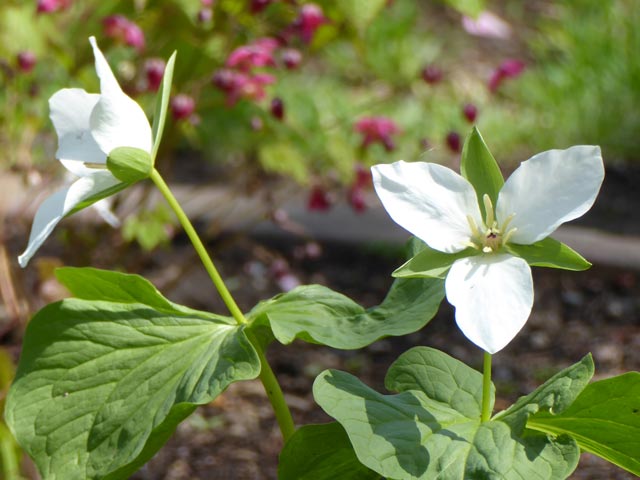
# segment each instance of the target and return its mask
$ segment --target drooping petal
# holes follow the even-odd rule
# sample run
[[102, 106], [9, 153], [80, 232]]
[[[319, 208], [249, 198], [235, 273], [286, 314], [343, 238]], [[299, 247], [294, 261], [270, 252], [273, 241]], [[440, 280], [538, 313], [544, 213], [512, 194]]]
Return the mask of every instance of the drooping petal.
[[91, 175], [82, 177], [69, 186], [52, 194], [40, 205], [35, 215], [27, 248], [18, 258], [20, 266], [25, 267], [31, 258], [52, 232], [55, 227], [66, 214], [73, 210], [75, 206], [91, 197], [120, 183], [122, 183], [105, 170], [96, 172]]
[[447, 299], [456, 309], [455, 314], [456, 322], [466, 337], [479, 347], [491, 354], [496, 353], [507, 345], [524, 326], [531, 312], [533, 301], [533, 285], [530, 266], [522, 259], [508, 255], [481, 255], [457, 260], [452, 266], [446, 278], [445, 285]]
[[575, 146], [565, 150], [552, 150], [538, 154], [521, 164], [507, 180], [499, 194], [496, 209], [496, 215], [500, 224], [510, 215], [515, 214], [508, 228], [516, 227], [518, 229], [511, 238], [512, 242], [520, 244], [532, 244], [547, 237], [563, 223], [579, 217], [589, 210], [593, 204], [598, 193], [604, 177], [604, 166], [599, 146]]
[[448, 168], [436, 164], [422, 162], [408, 163], [401, 161], [391, 164], [383, 164], [372, 167], [373, 181], [376, 192], [385, 208], [394, 221], [436, 250], [447, 253], [456, 253], [466, 248], [472, 234], [467, 218], [469, 214], [478, 226], [482, 224], [480, 212], [475, 191], [468, 181]]
[[58, 137], [58, 148], [56, 156], [68, 170], [78, 176], [83, 176], [89, 173], [87, 167], [84, 166], [84, 162], [97, 163], [105, 163], [106, 155], [100, 148], [91, 135], [90, 126], [90, 115], [100, 97], [98, 94], [90, 94], [81, 89], [62, 89], [55, 93], [49, 100], [50, 116]]
[[140, 106], [122, 91], [106, 60], [96, 44], [95, 38], [91, 36], [90, 41], [93, 48], [97, 73], [100, 78], [101, 88], [100, 98], [91, 114], [90, 121], [90, 126], [93, 137], [101, 149], [107, 154], [117, 147], [132, 147], [151, 152], [152, 140], [152, 131], [146, 115]]

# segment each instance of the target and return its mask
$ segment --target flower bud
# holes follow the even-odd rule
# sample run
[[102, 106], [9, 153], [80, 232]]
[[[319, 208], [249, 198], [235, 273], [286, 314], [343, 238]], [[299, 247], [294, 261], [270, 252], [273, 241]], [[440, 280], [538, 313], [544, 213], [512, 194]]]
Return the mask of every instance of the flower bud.
[[145, 61], [144, 68], [147, 81], [147, 89], [150, 91], [157, 91], [161, 84], [163, 78], [165, 67], [166, 66], [164, 60], [157, 58], [152, 58]]
[[34, 67], [36, 63], [36, 57], [34, 53], [30, 51], [21, 51], [17, 56], [17, 60], [18, 66], [21, 72], [26, 73], [30, 72]]
[[281, 57], [284, 64], [287, 69], [292, 70], [297, 69], [302, 60], [302, 55], [300, 51], [296, 49], [291, 48], [287, 48], [282, 51]]
[[464, 105], [463, 110], [463, 114], [469, 123], [474, 123], [477, 117], [478, 111], [477, 107], [473, 104], [469, 103]]
[[195, 109], [195, 102], [193, 98], [188, 95], [184, 94], [179, 94], [172, 98], [170, 106], [174, 120], [180, 120], [185, 119], [191, 116]]
[[277, 97], [272, 100], [271, 105], [271, 113], [273, 117], [281, 121], [284, 119], [284, 104], [281, 98]]
[[452, 131], [447, 134], [446, 139], [446, 143], [450, 150], [455, 153], [459, 153], [461, 150], [461, 139], [459, 133]]
[[130, 147], [117, 147], [108, 154], [107, 161], [107, 167], [112, 174], [118, 179], [127, 183], [133, 183], [148, 178], [153, 168], [153, 161], [150, 154], [146, 151], [138, 148]]
[[431, 64], [433, 65], [428, 65], [424, 67], [421, 73], [423, 80], [427, 83], [431, 85], [437, 84], [442, 80], [443, 76], [443, 72], [438, 66]]

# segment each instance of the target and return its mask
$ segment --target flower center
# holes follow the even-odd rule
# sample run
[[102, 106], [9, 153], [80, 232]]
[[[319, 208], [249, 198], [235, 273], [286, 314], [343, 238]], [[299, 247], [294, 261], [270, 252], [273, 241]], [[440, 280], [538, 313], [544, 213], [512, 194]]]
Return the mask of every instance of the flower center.
[[479, 226], [470, 215], [466, 215], [471, 231], [471, 236], [468, 245], [485, 253], [494, 253], [500, 250], [509, 240], [518, 228], [507, 229], [515, 214], [511, 214], [500, 226], [495, 218], [493, 206], [490, 198], [487, 194], [483, 194], [483, 199], [486, 215], [485, 222]]

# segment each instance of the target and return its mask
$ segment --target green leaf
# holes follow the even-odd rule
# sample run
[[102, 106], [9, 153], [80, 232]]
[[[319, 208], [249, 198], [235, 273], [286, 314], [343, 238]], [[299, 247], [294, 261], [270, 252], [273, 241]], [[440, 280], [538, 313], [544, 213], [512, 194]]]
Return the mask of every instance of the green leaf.
[[438, 251], [425, 245], [423, 249], [412, 258], [395, 270], [392, 274], [396, 278], [417, 278], [428, 277], [444, 279], [452, 264], [459, 259], [479, 254], [480, 251], [472, 248], [468, 248], [460, 252], [451, 254]]
[[366, 310], [346, 296], [319, 285], [302, 286], [258, 304], [246, 315], [253, 327], [269, 325], [276, 339], [283, 344], [288, 344], [297, 338], [308, 342], [321, 344], [340, 349], [358, 349], [370, 344], [385, 336], [401, 336], [418, 330], [428, 323], [437, 311], [444, 296], [444, 282], [438, 279], [413, 280], [402, 279], [395, 281], [383, 302], [377, 306]]
[[550, 237], [530, 245], [508, 244], [507, 247], [510, 253], [526, 260], [529, 265], [562, 269], [576, 271], [581, 271], [590, 268], [591, 264], [578, 253], [566, 245]]
[[280, 455], [278, 469], [278, 480], [308, 480], [329, 479], [352, 480], [373, 480], [380, 479], [379, 475], [362, 465], [357, 458], [346, 433], [340, 424], [333, 422], [333, 423], [303, 426], [297, 430], [284, 447]]
[[390, 370], [386, 382], [388, 386], [402, 391], [396, 395], [381, 395], [363, 384], [355, 377], [343, 372], [329, 370], [322, 373], [314, 383], [314, 396], [319, 405], [344, 427], [360, 461], [369, 468], [388, 478], [460, 480], [474, 478], [497, 478], [509, 480], [554, 480], [566, 478], [576, 467], [579, 457], [579, 448], [573, 439], [564, 435], [553, 437], [529, 429], [518, 435], [507, 422], [492, 420], [482, 423], [479, 415], [482, 396], [481, 375], [462, 363], [440, 352], [422, 347], [416, 347], [400, 357]]
[[192, 309], [172, 302], [167, 299], [147, 280], [139, 275], [129, 274], [87, 267], [63, 267], [55, 270], [55, 274], [59, 282], [63, 285], [77, 298], [88, 300], [100, 300], [121, 303], [141, 303], [161, 312], [191, 315], [213, 320], [231, 325], [237, 325], [232, 318]]
[[[433, 348], [425, 347], [415, 347], [401, 355], [392, 365], [388, 371], [385, 380], [385, 386], [389, 391], [403, 392], [411, 390], [416, 390], [424, 393], [430, 398], [439, 402], [448, 403], [456, 410], [469, 418], [480, 418], [482, 409], [482, 397], [477, 395], [482, 389], [482, 374], [450, 356]], [[491, 385], [491, 406], [493, 407], [495, 388]]]
[[615, 377], [595, 382], [587, 386], [572, 404], [558, 415], [542, 412], [530, 417], [527, 427], [556, 435], [567, 434], [575, 438], [580, 448], [599, 456], [640, 477], [640, 372], [631, 372]]
[[[44, 479], [126, 479], [156, 452], [182, 420], [198, 405], [209, 403], [232, 382], [256, 377], [260, 370], [259, 358], [241, 328], [230, 324], [224, 319], [215, 319], [203, 312], [198, 315], [180, 312], [170, 304], [158, 310], [151, 305], [163, 305], [163, 299], [134, 279], [129, 283], [107, 288], [109, 297], [130, 297], [125, 303], [78, 299], [68, 299], [48, 306], [38, 312], [29, 324], [15, 381], [8, 395], [6, 413], [7, 422], [20, 444], [35, 461]], [[73, 276], [67, 285], [92, 297], [91, 290], [78, 284], [79, 276]], [[133, 302], [137, 294], [129, 290], [137, 284], [142, 286], [141, 297], [150, 297], [149, 304]]]
[[499, 192], [504, 183], [504, 179], [497, 163], [485, 143], [478, 129], [474, 127], [471, 133], [467, 138], [464, 145], [461, 157], [461, 173], [473, 186], [477, 194], [479, 204], [483, 218], [487, 218], [483, 198], [486, 193], [490, 198], [494, 207], [496, 206]]
[[352, 24], [362, 33], [369, 25], [386, 5], [386, 0], [349, 0], [349, 1], [336, 2], [336, 7], [341, 11], [348, 21]]
[[161, 140], [165, 123], [171, 92], [172, 80], [177, 52], [173, 52], [166, 65], [163, 77], [156, 100], [155, 110], [153, 120], [152, 132], [153, 138], [153, 144], [151, 153], [152, 165], [155, 161]]
[[559, 413], [566, 409], [584, 389], [594, 374], [594, 364], [590, 354], [583, 357], [581, 361], [559, 372], [531, 393], [522, 397], [507, 409], [497, 414], [494, 419], [509, 423], [516, 432], [521, 432], [531, 415], [541, 411]]
[[117, 147], [108, 154], [107, 161], [107, 167], [112, 174], [118, 179], [129, 184], [148, 178], [153, 167], [153, 161], [149, 153], [141, 149], [132, 147]]

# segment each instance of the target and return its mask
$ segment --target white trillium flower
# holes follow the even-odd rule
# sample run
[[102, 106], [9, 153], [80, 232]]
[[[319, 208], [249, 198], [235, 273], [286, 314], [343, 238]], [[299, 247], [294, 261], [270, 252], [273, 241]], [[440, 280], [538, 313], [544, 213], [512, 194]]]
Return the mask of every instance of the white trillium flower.
[[152, 132], [148, 119], [140, 106], [123, 92], [94, 38], [90, 37], [95, 59], [96, 72], [100, 80], [100, 94], [92, 94], [77, 88], [59, 90], [49, 100], [50, 116], [58, 137], [59, 144], [56, 156], [67, 170], [78, 177], [72, 184], [48, 197], [40, 206], [35, 215], [27, 248], [18, 258], [20, 265], [24, 267], [60, 221], [65, 216], [84, 206], [123, 188], [127, 185], [113, 176], [106, 166], [107, 157], [116, 147], [134, 147], [150, 153], [152, 148]]
[[530, 267], [525, 259], [509, 254], [509, 244], [531, 245], [546, 238], [563, 223], [582, 216], [593, 205], [604, 177], [604, 167], [599, 146], [575, 146], [568, 149], [543, 152], [522, 163], [507, 180], [500, 191], [494, 208], [488, 195], [482, 195], [486, 215], [483, 219], [475, 189], [468, 180], [451, 170], [438, 164], [421, 162], [409, 163], [401, 161], [391, 164], [376, 165], [372, 169], [374, 187], [385, 208], [394, 221], [438, 252], [454, 254], [473, 247], [475, 254], [454, 260], [445, 280], [446, 299], [456, 308], [456, 322], [467, 338], [487, 352], [493, 354], [505, 347], [523, 327], [529, 317], [533, 303], [533, 285]]

